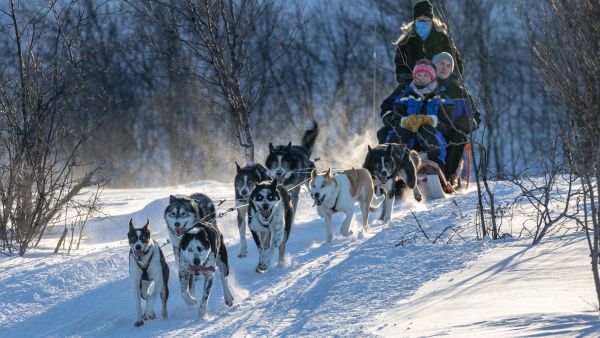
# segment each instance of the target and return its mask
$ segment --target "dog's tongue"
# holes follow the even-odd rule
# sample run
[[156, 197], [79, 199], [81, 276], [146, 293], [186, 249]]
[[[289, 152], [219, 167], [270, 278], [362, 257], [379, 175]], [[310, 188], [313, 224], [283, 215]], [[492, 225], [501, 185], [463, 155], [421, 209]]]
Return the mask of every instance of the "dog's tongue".
[[262, 215], [265, 219], [268, 219], [270, 217], [271, 211], [272, 210], [268, 210], [260, 209], [260, 211]]
[[215, 272], [216, 270], [215, 266], [212, 266], [204, 267], [200, 265], [196, 266], [197, 265], [193, 265], [192, 267], [191, 265], [192, 270], [196, 273], [207, 272]]
[[183, 228], [176, 228], [176, 234], [179, 235], [183, 235], [185, 231], [184, 230]]
[[138, 258], [138, 260], [142, 259], [143, 255], [143, 251], [141, 249], [140, 251], [134, 250], [134, 254], [137, 260]]
[[387, 178], [388, 180], [387, 176], [382, 176], [380, 180], [382, 184], [386, 184], [387, 182]]
[[279, 184], [283, 184], [284, 178], [284, 176], [282, 175], [276, 175], [276, 180], [277, 180]]

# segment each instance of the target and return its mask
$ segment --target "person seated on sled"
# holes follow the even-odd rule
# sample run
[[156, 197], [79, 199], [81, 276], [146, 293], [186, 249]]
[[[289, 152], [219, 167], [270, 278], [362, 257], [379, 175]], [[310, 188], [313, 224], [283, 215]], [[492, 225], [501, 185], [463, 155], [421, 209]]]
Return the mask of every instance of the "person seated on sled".
[[[443, 52], [433, 56], [433, 64], [435, 65], [439, 91], [443, 105], [447, 109], [442, 109], [439, 118], [438, 129], [443, 135], [448, 142], [444, 171], [445, 175], [453, 185], [460, 176], [460, 173], [457, 173], [465, 146], [468, 142], [468, 136], [478, 128], [480, 121], [480, 114], [476, 107], [470, 94], [462, 87], [457, 82], [451, 75], [454, 70], [454, 59], [449, 53]], [[452, 115], [446, 114], [451, 111]]]
[[392, 127], [386, 138], [386, 142], [392, 142], [404, 144], [410, 149], [416, 149], [427, 152], [428, 158], [436, 163], [443, 169], [445, 165], [446, 149], [446, 141], [441, 132], [437, 129], [439, 112], [442, 108], [442, 102], [437, 90], [436, 71], [432, 63], [428, 60], [422, 60], [417, 62], [413, 70], [413, 81], [392, 101], [394, 109], [383, 114], [384, 123]]

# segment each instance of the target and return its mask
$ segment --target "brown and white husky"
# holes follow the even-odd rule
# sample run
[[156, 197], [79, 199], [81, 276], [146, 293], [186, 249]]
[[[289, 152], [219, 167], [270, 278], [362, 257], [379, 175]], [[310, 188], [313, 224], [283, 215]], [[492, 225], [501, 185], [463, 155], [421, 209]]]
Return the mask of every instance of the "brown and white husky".
[[371, 211], [379, 207], [385, 196], [374, 197], [374, 190], [372, 178], [368, 170], [362, 169], [350, 169], [332, 176], [330, 168], [324, 174], [317, 174], [316, 170], [312, 171], [309, 186], [311, 196], [317, 206], [318, 213], [325, 221], [327, 228], [327, 243], [331, 243], [333, 239], [332, 228], [332, 217], [334, 213], [341, 212], [345, 213], [346, 217], [341, 225], [340, 232], [344, 237], [352, 234], [349, 228], [354, 214], [354, 206], [355, 202], [359, 202], [362, 213], [362, 228], [359, 233], [359, 238], [363, 237], [368, 228], [368, 215], [371, 208]]

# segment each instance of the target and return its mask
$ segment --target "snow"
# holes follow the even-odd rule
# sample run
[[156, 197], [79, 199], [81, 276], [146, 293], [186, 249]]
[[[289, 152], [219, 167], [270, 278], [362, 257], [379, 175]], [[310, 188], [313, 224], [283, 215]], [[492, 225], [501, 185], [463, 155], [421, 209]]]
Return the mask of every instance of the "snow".
[[[209, 300], [207, 315], [203, 322], [196, 319], [197, 309], [184, 304], [179, 294], [179, 285], [170, 244], [163, 248], [171, 269], [169, 319], [148, 321], [140, 328], [134, 328], [135, 314], [128, 271], [127, 223], [130, 217], [137, 226], [149, 219], [154, 238], [166, 245], [167, 234], [162, 214], [170, 195], [203, 192], [217, 201], [227, 199], [217, 210], [223, 211], [232, 206], [233, 184], [210, 181], [200, 181], [181, 186], [145, 189], [109, 189], [102, 192], [105, 215], [92, 220], [86, 229], [87, 236], [80, 249], [56, 255], [52, 254], [60, 229], [24, 257], [0, 256], [0, 336], [5, 337], [149, 337], [179, 337], [183, 336], [238, 337], [278, 336], [311, 337], [327, 336], [346, 337], [370, 336], [413, 337], [441, 335], [479, 337], [556, 335], [593, 336], [600, 328], [592, 303], [596, 299], [585, 238], [582, 233], [570, 233], [562, 237], [550, 237], [535, 248], [529, 245], [530, 239], [505, 241], [477, 240], [473, 222], [477, 193], [471, 189], [458, 196], [421, 203], [402, 201], [396, 206], [391, 224], [383, 225], [372, 215], [370, 228], [364, 239], [338, 235], [343, 214], [334, 216], [334, 243], [325, 246], [326, 231], [305, 190], [301, 194], [300, 205], [287, 247], [287, 259], [284, 267], [275, 267], [261, 275], [254, 271], [259, 257], [248, 233], [249, 256], [239, 259], [239, 237], [234, 213], [228, 213], [218, 222], [229, 251], [231, 272], [229, 280], [236, 304], [230, 309], [224, 304], [220, 282], [216, 283]], [[497, 200], [514, 196], [518, 191], [502, 184], [493, 184]], [[426, 239], [417, 225], [415, 216], [430, 239]], [[357, 232], [358, 224], [356, 216], [351, 227]], [[523, 221], [516, 217], [512, 226]]]

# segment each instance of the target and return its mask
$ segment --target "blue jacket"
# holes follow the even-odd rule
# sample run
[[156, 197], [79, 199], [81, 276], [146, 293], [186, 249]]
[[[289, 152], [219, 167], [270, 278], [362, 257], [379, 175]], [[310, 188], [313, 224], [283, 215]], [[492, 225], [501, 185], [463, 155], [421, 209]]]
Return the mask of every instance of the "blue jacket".
[[[445, 102], [436, 91], [427, 95], [423, 98], [413, 91], [412, 87], [408, 85], [402, 95], [397, 97], [393, 100], [394, 110], [397, 113], [403, 116], [416, 115], [420, 114], [438, 116], [439, 114], [440, 108]], [[426, 107], [423, 107], [423, 102], [427, 99]]]

